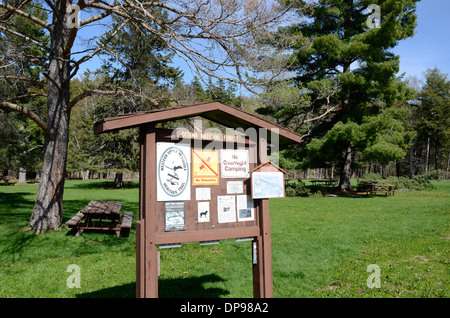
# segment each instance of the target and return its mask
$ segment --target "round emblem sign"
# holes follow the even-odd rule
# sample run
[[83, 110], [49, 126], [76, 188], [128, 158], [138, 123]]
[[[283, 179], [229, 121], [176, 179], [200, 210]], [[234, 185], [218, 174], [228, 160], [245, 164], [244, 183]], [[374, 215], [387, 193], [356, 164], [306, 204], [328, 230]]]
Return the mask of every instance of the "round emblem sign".
[[175, 197], [180, 195], [186, 188], [188, 184], [189, 176], [189, 167], [187, 158], [184, 154], [179, 148], [175, 147], [171, 147], [165, 150], [160, 159], [158, 166], [158, 176], [160, 184], [165, 193], [170, 196]]

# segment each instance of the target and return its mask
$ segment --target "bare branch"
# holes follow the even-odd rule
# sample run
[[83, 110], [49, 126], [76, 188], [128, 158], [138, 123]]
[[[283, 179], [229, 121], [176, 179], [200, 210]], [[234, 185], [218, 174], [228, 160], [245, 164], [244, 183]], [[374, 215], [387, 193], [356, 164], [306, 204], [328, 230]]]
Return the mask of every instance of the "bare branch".
[[45, 28], [50, 32], [52, 31], [51, 25], [48, 24], [44, 21], [28, 13], [23, 11], [18, 8], [14, 7], [2, 2], [0, 2], [0, 7], [2, 7], [8, 11], [9, 13], [14, 14], [14, 13], [22, 16], [40, 25]]
[[[276, 6], [274, 2], [266, 0], [257, 0], [229, 1], [193, 0], [188, 4], [184, 1], [173, 0], [169, 2], [129, 0], [116, 1], [115, 6], [93, 1], [86, 2], [85, 7], [100, 9], [106, 11], [100, 15], [86, 19], [85, 23], [99, 19], [111, 13], [133, 22], [147, 32], [151, 33], [162, 40], [181, 58], [187, 63], [190, 68], [202, 78], [201, 74], [234, 82], [245, 85], [247, 89], [256, 84], [260, 86], [270, 81], [285, 69], [287, 58], [263, 47], [256, 42], [257, 34], [273, 27], [290, 8]], [[256, 83], [248, 80], [244, 69], [253, 73], [267, 70], [267, 65], [272, 65], [270, 70], [274, 75], [266, 76], [266, 80]], [[154, 14], [154, 11], [162, 8], [166, 14], [164, 20]], [[132, 14], [127, 10], [132, 10], [138, 14]], [[94, 51], [91, 56], [99, 53]]]
[[79, 60], [74, 63], [75, 71], [73, 72], [72, 73], [71, 77], [73, 77], [76, 73], [79, 67], [79, 65], [86, 61], [90, 59], [97, 54], [103, 49], [106, 47], [106, 46], [123, 27], [127, 24], [129, 20], [127, 18], [125, 21], [121, 23], [113, 33], [103, 42], [101, 46], [100, 46], [91, 53], [90, 54], [83, 57]]
[[24, 81], [33, 83], [38, 84], [42, 84], [46, 82], [42, 80], [40, 80], [32, 79], [24, 77], [16, 76], [12, 76], [0, 75], [0, 79], [3, 78], [8, 81], [13, 80]]
[[36, 45], [46, 50], [46, 51], [50, 51], [49, 50], [48, 46], [41, 42], [31, 38], [30, 37], [18, 32], [0, 25], [0, 30], [2, 30], [5, 32], [7, 32], [19, 37]]
[[[13, 11], [8, 11], [3, 15], [2, 20], [4, 20], [4, 22], [7, 22], [13, 15]], [[17, 9], [19, 9], [28, 3], [31, 0], [24, 0], [24, 1], [16, 6]]]
[[332, 112], [336, 111], [340, 109], [341, 109], [340, 105], [337, 105], [330, 108], [327, 108], [327, 110], [325, 112], [318, 116], [310, 119], [304, 120], [303, 123], [307, 123], [315, 121], [325, 117], [326, 116]]
[[80, 21], [80, 26], [83, 26], [88, 24], [102, 19], [112, 14], [112, 11], [106, 11], [102, 13], [92, 17], [88, 18], [84, 20]]
[[158, 102], [158, 101], [145, 95], [139, 94], [133, 91], [119, 87], [118, 87], [114, 90], [102, 90], [94, 89], [86, 91], [73, 98], [70, 102], [68, 106], [68, 111], [69, 111], [79, 102], [85, 98], [94, 95], [100, 95], [119, 96], [132, 95], [146, 100], [151, 102], [155, 107], [161, 108], [161, 106]]
[[29, 98], [38, 97], [47, 97], [47, 95], [45, 94], [31, 93], [33, 94], [28, 94], [24, 95], [16, 96], [7, 100], [6, 101], [6, 102], [10, 102], [17, 99]]
[[52, 0], [45, 0], [45, 1], [49, 7], [50, 7], [58, 22], [58, 25], [61, 27], [63, 27], [63, 23], [61, 17], [55, 7], [51, 1]]
[[48, 128], [44, 121], [35, 113], [32, 111], [22, 106], [8, 102], [4, 101], [0, 101], [0, 108], [8, 109], [11, 110], [16, 111], [24, 115], [35, 122], [44, 132], [48, 137], [51, 137], [51, 133]]

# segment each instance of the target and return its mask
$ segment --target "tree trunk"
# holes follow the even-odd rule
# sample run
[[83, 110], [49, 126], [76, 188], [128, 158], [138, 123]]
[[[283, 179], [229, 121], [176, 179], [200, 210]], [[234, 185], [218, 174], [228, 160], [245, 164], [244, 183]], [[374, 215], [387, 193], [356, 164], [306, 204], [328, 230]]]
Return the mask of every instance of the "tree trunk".
[[343, 163], [340, 176], [339, 190], [342, 191], [351, 191], [352, 189], [350, 181], [351, 179], [351, 171], [352, 155], [352, 151], [351, 147], [348, 147], [345, 152]]
[[447, 164], [446, 173], [446, 179], [449, 179], [449, 174], [450, 158], [450, 151], [448, 154]]
[[26, 171], [27, 173], [26, 167], [20, 167], [19, 170], [19, 179], [17, 184], [26, 184]]
[[[51, 49], [54, 57], [50, 60], [48, 75], [48, 98], [47, 102], [48, 110], [48, 128], [52, 137], [46, 137], [43, 155], [43, 161], [41, 171], [41, 178], [34, 208], [30, 220], [29, 227], [39, 233], [44, 230], [58, 229], [62, 222], [62, 209], [64, 185], [69, 129], [69, 114], [67, 107], [69, 103], [70, 93], [70, 74], [68, 41], [70, 29], [60, 27], [55, 14], [53, 20], [53, 28], [51, 38]], [[56, 0], [55, 7], [61, 17], [66, 17], [66, 3], [62, 0]]]
[[439, 158], [440, 146], [439, 141], [436, 137], [435, 144], [435, 170], [439, 170]]
[[409, 170], [409, 178], [412, 178], [414, 171], [414, 144], [413, 144], [410, 149], [410, 153]]
[[428, 171], [429, 161], [430, 143], [430, 137], [428, 137], [427, 140], [426, 158], [425, 167], [425, 173], [429, 172]]
[[90, 179], [90, 169], [86, 169], [88, 170], [82, 170], [82, 178], [83, 180], [87, 180]]
[[122, 188], [123, 186], [123, 174], [122, 172], [118, 172], [115, 174], [114, 187], [117, 188]]

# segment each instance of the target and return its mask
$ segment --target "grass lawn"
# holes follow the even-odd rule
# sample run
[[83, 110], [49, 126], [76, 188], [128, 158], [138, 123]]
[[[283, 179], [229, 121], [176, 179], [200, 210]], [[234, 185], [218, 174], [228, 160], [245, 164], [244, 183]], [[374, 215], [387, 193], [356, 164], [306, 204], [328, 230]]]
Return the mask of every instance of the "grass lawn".
[[[271, 213], [274, 296], [286, 298], [361, 297], [450, 297], [449, 266], [450, 181], [436, 182], [437, 189], [429, 191], [397, 191], [394, 197], [349, 198], [337, 197], [302, 197], [270, 200]], [[66, 181], [63, 217], [65, 222], [91, 200], [118, 200], [123, 202], [122, 211], [134, 211], [134, 223], [129, 237], [119, 238], [112, 234], [85, 232], [78, 238], [65, 226], [57, 231], [37, 235], [23, 230], [27, 227], [37, 190], [36, 185], [0, 186], [0, 297], [135, 297], [135, 222], [138, 215], [138, 184], [121, 189], [104, 189], [105, 180], [88, 181]], [[226, 240], [217, 245], [201, 246], [196, 243], [183, 244], [181, 248], [161, 250], [159, 289], [160, 297], [252, 297], [251, 243]], [[80, 271], [80, 288], [68, 288], [67, 281], [72, 273], [66, 271], [70, 264], [78, 264]], [[376, 264], [380, 270], [380, 288], [368, 288], [367, 282], [372, 272], [367, 271], [369, 264]]]

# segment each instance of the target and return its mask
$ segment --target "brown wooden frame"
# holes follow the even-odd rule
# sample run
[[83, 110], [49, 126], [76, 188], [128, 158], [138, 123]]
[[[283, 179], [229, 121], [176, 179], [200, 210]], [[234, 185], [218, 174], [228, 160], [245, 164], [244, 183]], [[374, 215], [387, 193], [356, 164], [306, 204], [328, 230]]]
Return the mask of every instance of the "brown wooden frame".
[[[299, 135], [284, 128], [273, 124], [253, 114], [216, 102], [181, 106], [149, 112], [144, 112], [106, 119], [96, 124], [94, 130], [95, 134], [134, 127], [140, 127], [140, 147], [141, 151], [139, 200], [140, 204], [139, 219], [136, 223], [136, 285], [137, 297], [147, 297], [154, 298], [158, 297], [158, 245], [200, 241], [212, 241], [237, 238], [251, 238], [256, 245], [257, 261], [253, 266], [253, 294], [255, 298], [268, 298], [273, 297], [271, 236], [269, 208], [269, 199], [254, 199], [255, 215], [255, 221], [224, 223], [218, 224], [214, 219], [208, 224], [197, 224], [191, 222], [193, 214], [196, 209], [196, 200], [185, 201], [186, 227], [184, 231], [164, 232], [164, 203], [156, 200], [157, 195], [156, 178], [157, 160], [156, 156], [157, 142], [164, 141], [178, 142], [172, 139], [172, 130], [154, 128], [157, 123], [196, 116], [201, 116], [232, 128], [257, 128], [258, 132], [257, 140], [239, 137], [236, 139], [223, 137], [223, 139], [240, 145], [249, 151], [250, 163], [250, 171], [256, 167], [267, 162], [268, 130], [275, 131], [278, 136], [280, 144], [296, 143], [302, 141]], [[226, 195], [226, 180], [220, 177], [219, 186], [210, 185], [211, 191], [210, 211], [217, 210], [215, 199], [217, 195]], [[244, 193], [251, 194], [251, 179], [232, 179], [244, 181]], [[196, 136], [186, 137], [191, 139], [191, 147]], [[203, 148], [210, 140], [202, 140]], [[194, 195], [195, 191], [191, 191], [191, 200]], [[191, 183], [191, 190], [196, 188]]]

